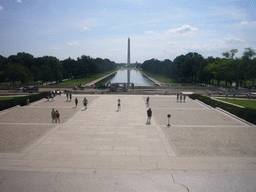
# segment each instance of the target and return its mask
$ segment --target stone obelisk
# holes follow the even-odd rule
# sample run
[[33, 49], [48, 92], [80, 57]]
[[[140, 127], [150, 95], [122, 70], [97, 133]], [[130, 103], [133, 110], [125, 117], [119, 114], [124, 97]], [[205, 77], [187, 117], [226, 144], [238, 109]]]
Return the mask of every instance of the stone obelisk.
[[130, 38], [128, 38], [128, 53], [127, 62], [127, 66], [130, 66]]
[[[128, 51], [127, 62], [127, 66], [130, 67], [130, 38], [128, 38]], [[130, 81], [130, 69], [128, 69], [127, 72], [127, 81], [129, 87]]]

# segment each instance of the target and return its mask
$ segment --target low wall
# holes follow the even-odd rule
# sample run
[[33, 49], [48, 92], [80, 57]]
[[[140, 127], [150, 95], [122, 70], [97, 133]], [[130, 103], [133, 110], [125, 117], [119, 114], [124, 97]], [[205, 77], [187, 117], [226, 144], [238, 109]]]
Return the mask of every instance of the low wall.
[[118, 70], [115, 71], [105, 76], [95, 80], [91, 82], [86, 84], [85, 86], [90, 86], [88, 87], [92, 86], [98, 82], [110, 76], [118, 71]]
[[158, 81], [155, 79], [147, 75], [141, 71], [140, 70], [136, 70], [139, 71], [141, 74], [142, 72], [142, 75], [146, 76], [146, 77], [161, 87], [165, 86], [167, 85], [163, 83], [159, 81]]

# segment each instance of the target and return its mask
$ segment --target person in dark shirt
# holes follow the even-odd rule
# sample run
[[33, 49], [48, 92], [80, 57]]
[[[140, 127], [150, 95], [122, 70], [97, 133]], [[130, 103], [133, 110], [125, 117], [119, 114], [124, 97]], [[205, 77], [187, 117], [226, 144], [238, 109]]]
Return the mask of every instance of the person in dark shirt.
[[118, 103], [117, 111], [118, 113], [121, 109], [121, 100], [119, 98], [117, 101]]
[[86, 97], [85, 96], [83, 101], [85, 109], [87, 108], [88, 99], [87, 101]]
[[147, 107], [149, 104], [149, 97], [147, 97], [146, 102]]
[[56, 123], [59, 122], [60, 124], [60, 114], [57, 109], [55, 114], [56, 116]]
[[152, 115], [152, 111], [150, 107], [147, 111], [147, 116], [148, 116], [147, 120], [147, 124], [150, 124], [150, 122]]
[[75, 97], [75, 104], [77, 108], [78, 101], [77, 97], [76, 99]]

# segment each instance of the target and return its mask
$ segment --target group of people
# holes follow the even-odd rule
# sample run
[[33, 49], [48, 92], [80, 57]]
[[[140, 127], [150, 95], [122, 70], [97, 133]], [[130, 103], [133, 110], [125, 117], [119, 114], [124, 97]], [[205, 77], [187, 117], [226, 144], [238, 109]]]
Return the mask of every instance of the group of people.
[[[52, 122], [53, 123], [58, 123], [59, 122], [60, 124], [60, 114], [58, 110], [56, 110], [55, 112], [54, 107], [51, 112]], [[84, 97], [83, 102], [85, 109], [87, 108], [88, 100], [87, 101], [86, 97]], [[78, 101], [77, 97], [76, 99], [75, 97], [75, 104], [77, 108]]]
[[253, 99], [253, 95], [250, 93], [246, 93], [246, 98], [249, 99]]
[[51, 91], [47, 93], [47, 101], [49, 101], [51, 99], [53, 102], [55, 95], [54, 91]]
[[[69, 101], [70, 103], [72, 100], [72, 93], [68, 91], [66, 92], [67, 102]], [[86, 97], [84, 97], [83, 102], [85, 109], [87, 108], [88, 101]], [[76, 96], [75, 100], [75, 104], [77, 108], [78, 102], [78, 100]]]
[[58, 94], [61, 95], [61, 91], [59, 90], [57, 91], [56, 89], [55, 91], [51, 91], [47, 93], [47, 100], [48, 102], [51, 98], [52, 101], [54, 101], [54, 97]]
[[59, 122], [60, 124], [60, 114], [57, 109], [55, 112], [54, 107], [51, 112], [52, 122], [52, 123], [56, 123]]
[[185, 103], [186, 97], [186, 95], [181, 93], [177, 93], [177, 102], [181, 101], [180, 102], [181, 104], [182, 100], [182, 98], [184, 103]]
[[72, 98], [72, 93], [68, 91], [66, 93], [67, 101], [68, 103], [68, 99], [70, 99], [69, 102], [71, 102]]
[[[85, 109], [87, 108], [88, 101], [86, 97], [84, 97], [83, 102]], [[78, 101], [77, 97], [76, 99], [75, 97], [75, 104], [77, 108]]]

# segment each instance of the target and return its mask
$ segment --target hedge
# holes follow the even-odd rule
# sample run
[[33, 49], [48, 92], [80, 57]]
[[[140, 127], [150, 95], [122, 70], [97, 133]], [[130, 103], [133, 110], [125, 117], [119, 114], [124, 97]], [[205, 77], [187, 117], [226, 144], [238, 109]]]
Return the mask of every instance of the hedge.
[[197, 94], [193, 94], [189, 96], [189, 97], [194, 100], [197, 99], [209, 105], [214, 108], [217, 107], [221, 108], [243, 119], [253, 124], [256, 124], [256, 111], [255, 109], [247, 108], [242, 108], [229, 104], [214, 100], [208, 97]]
[[47, 92], [42, 92], [42, 93], [30, 95], [29, 96], [15, 97], [13, 99], [0, 101], [0, 111], [6, 109], [13, 107], [17, 105], [23, 106], [26, 105], [26, 100], [29, 99], [30, 103], [41, 99], [44, 98], [46, 98], [47, 94]]

